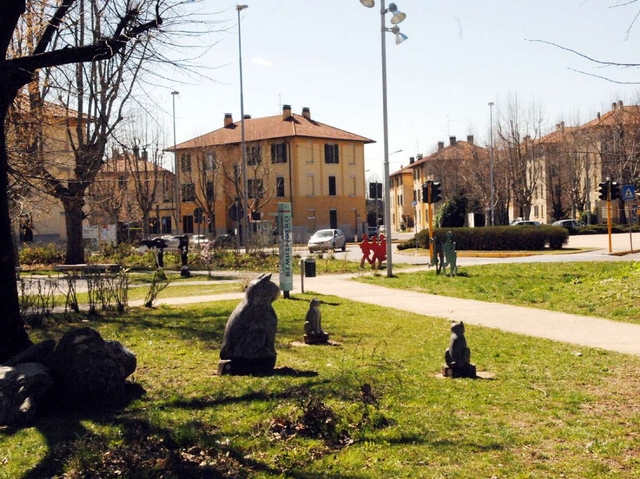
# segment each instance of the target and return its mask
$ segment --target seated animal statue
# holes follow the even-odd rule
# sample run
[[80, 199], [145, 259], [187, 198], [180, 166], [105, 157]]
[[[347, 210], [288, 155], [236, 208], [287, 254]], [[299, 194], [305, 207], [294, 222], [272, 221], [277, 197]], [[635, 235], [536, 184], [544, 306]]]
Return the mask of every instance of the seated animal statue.
[[322, 330], [321, 319], [320, 302], [317, 298], [313, 298], [310, 302], [309, 309], [306, 315], [304, 326], [304, 342], [307, 344], [315, 344], [328, 343], [329, 335]]
[[188, 251], [189, 237], [186, 235], [163, 237], [149, 238], [141, 241], [138, 250], [141, 254], [150, 251], [155, 252], [156, 263], [158, 268], [164, 268], [164, 261], [163, 259], [165, 250], [179, 252], [181, 256], [181, 276], [186, 277], [191, 276], [188, 266]]
[[465, 336], [465, 328], [463, 322], [454, 322], [451, 326], [451, 331], [449, 347], [445, 352], [445, 361], [446, 365], [443, 369], [443, 375], [453, 377], [476, 377], [476, 369], [470, 362], [471, 351], [467, 346], [467, 342]]
[[271, 281], [271, 274], [262, 274], [249, 283], [243, 301], [234, 309], [227, 322], [224, 333], [220, 354], [221, 361], [218, 370], [219, 374], [268, 374], [274, 369], [277, 355], [275, 347], [275, 342], [277, 327], [277, 316], [272, 304], [280, 295], [280, 288]]

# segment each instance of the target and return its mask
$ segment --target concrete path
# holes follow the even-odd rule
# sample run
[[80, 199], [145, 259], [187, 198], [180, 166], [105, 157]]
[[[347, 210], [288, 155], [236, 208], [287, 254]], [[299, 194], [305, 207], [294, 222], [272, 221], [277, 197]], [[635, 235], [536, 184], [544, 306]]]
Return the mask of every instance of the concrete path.
[[[636, 355], [640, 355], [640, 325], [629, 324], [600, 318], [575, 315], [532, 308], [441, 296], [365, 284], [353, 280], [353, 275], [322, 275], [312, 278], [304, 278], [304, 292], [343, 297], [351, 300], [449, 320], [462, 321], [466, 323], [483, 326], [509, 332], [591, 347]], [[220, 300], [241, 300], [244, 296], [243, 292], [161, 299], [157, 304], [179, 305]], [[302, 278], [298, 275], [294, 281], [294, 288], [291, 295], [302, 292]], [[131, 306], [142, 306], [142, 301], [130, 301]], [[411, 270], [425, 270], [428, 268], [417, 266]], [[273, 278], [277, 283], [277, 273]]]

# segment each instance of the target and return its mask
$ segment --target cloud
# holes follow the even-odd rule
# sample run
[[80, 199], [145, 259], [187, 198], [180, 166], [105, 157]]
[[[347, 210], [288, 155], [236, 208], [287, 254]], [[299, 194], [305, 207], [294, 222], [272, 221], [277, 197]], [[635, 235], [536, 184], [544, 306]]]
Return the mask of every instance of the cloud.
[[252, 63], [259, 66], [272, 67], [275, 65], [271, 62], [265, 59], [258, 57], [256, 58], [252, 58]]

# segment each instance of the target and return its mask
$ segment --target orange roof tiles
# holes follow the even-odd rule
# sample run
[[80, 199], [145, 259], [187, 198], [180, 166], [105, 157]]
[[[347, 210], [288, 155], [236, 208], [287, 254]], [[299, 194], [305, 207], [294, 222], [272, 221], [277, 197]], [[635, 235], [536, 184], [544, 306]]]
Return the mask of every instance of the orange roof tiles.
[[[245, 119], [245, 141], [248, 142], [291, 137], [300, 137], [323, 138], [331, 140], [337, 140], [354, 141], [366, 143], [375, 143], [371, 139], [342, 130], [305, 117], [301, 115], [293, 114], [290, 118], [285, 120], [282, 115], [258, 118]], [[236, 121], [230, 125], [192, 139], [176, 145], [175, 150], [241, 143], [241, 121]], [[174, 151], [173, 146], [166, 151]]]

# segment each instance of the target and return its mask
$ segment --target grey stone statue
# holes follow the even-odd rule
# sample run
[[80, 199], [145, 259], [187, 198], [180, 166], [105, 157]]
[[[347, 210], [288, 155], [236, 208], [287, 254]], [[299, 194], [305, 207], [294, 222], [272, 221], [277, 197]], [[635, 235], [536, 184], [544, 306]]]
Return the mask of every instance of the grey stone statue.
[[443, 375], [449, 377], [476, 377], [476, 368], [470, 362], [471, 351], [467, 346], [467, 342], [464, 335], [465, 330], [463, 321], [458, 323], [454, 322], [451, 326], [451, 331], [449, 347], [445, 352], [445, 361], [446, 365], [443, 368]]
[[303, 339], [305, 344], [320, 344], [327, 343], [329, 339], [329, 335], [322, 330], [320, 305], [320, 301], [316, 298], [313, 298], [310, 302], [308, 311], [306, 315], [304, 326], [304, 335]]
[[234, 310], [227, 321], [220, 352], [221, 361], [218, 368], [218, 374], [267, 374], [273, 371], [276, 361], [275, 339], [277, 328], [277, 316], [272, 304], [280, 295], [280, 289], [275, 283], [271, 282], [271, 274], [263, 274], [250, 282], [243, 300]]

